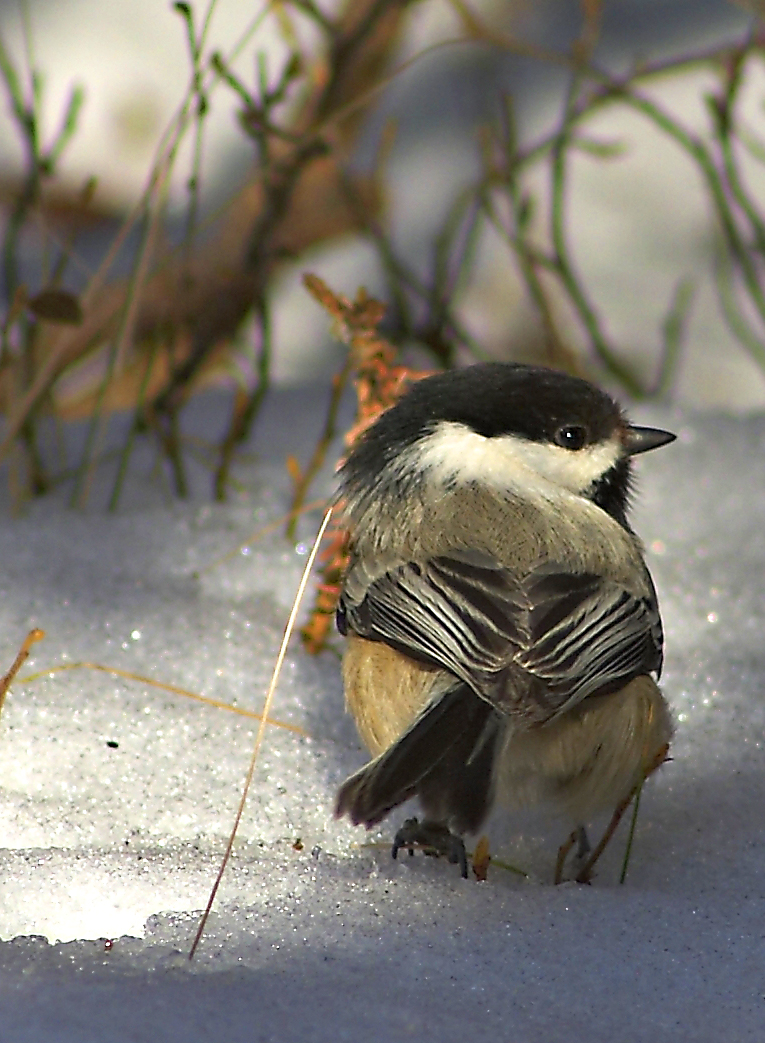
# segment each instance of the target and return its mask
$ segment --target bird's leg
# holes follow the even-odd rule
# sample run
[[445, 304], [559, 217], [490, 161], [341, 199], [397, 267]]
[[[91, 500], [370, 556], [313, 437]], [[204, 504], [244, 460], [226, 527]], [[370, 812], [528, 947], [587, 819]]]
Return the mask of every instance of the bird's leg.
[[554, 882], [555, 886], [562, 882], [563, 872], [565, 861], [571, 849], [577, 841], [578, 833], [578, 828], [571, 832], [569, 836], [560, 847], [557, 855]]
[[585, 828], [582, 824], [576, 831], [577, 837], [577, 845], [576, 859], [581, 862], [585, 861], [591, 850], [591, 845]]
[[584, 826], [581, 825], [574, 829], [567, 839], [560, 847], [557, 855], [554, 881], [555, 885], [562, 883], [565, 860], [573, 846], [578, 845], [575, 857], [577, 865], [582, 865], [592, 849]]
[[454, 834], [442, 823], [424, 820], [421, 824], [417, 818], [409, 818], [402, 826], [395, 835], [391, 853], [395, 860], [400, 849], [407, 848], [411, 857], [414, 845], [422, 848], [425, 854], [438, 857], [446, 857], [450, 863], [459, 865], [463, 879], [468, 877], [467, 858], [463, 839]]
[[622, 817], [632, 801], [636, 791], [633, 789], [629, 794], [617, 807], [605, 831], [598, 844], [581, 867], [576, 877], [577, 883], [589, 883], [594, 866], [602, 854], [617, 828]]
[[665, 743], [647, 767], [640, 782], [632, 789], [628, 795], [617, 807], [600, 841], [578, 873], [576, 879], [580, 883], [588, 883], [594, 866], [602, 854], [617, 828], [625, 812], [648, 776], [666, 761], [669, 745]]
[[575, 864], [577, 868], [577, 876], [586, 863], [591, 852], [591, 845], [584, 825], [580, 825], [575, 831], [577, 839], [577, 844], [575, 856]]

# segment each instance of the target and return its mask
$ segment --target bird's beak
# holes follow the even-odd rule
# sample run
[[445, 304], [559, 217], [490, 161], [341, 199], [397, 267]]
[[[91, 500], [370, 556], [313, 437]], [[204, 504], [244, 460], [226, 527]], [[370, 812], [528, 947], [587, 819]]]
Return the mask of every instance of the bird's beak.
[[627, 451], [630, 456], [646, 452], [670, 443], [676, 439], [676, 434], [659, 429], [630, 425], [626, 430], [624, 436], [624, 444]]

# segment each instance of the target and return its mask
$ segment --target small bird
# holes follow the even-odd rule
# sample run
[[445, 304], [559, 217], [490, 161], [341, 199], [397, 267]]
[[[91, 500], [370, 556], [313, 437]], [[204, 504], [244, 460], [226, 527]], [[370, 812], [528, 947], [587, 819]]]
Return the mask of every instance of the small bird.
[[631, 425], [614, 399], [587, 381], [541, 367], [495, 362], [437, 374], [421, 380], [361, 436], [340, 470], [340, 494], [350, 538], [350, 558], [337, 611], [337, 627], [347, 639], [343, 667], [346, 704], [373, 759], [344, 782], [337, 793], [336, 814], [371, 828], [407, 799], [417, 796], [425, 817], [406, 821], [394, 840], [393, 855], [416, 844], [446, 856], [468, 874], [463, 836], [478, 832], [496, 798], [516, 807], [548, 801], [575, 827], [566, 851], [578, 840], [580, 863], [590, 850], [584, 826], [596, 813], [626, 806], [638, 785], [665, 757], [674, 731], [670, 710], [657, 684], [663, 660], [663, 632], [655, 590], [640, 541], [627, 523], [633, 456], [669, 443], [676, 437], [667, 431]]

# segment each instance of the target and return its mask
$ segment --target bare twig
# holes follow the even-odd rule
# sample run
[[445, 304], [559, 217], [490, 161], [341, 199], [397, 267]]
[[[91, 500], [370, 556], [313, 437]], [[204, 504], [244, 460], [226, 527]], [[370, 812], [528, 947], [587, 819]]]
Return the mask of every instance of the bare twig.
[[299, 513], [302, 509], [311, 484], [323, 465], [329, 448], [337, 433], [337, 417], [342, 397], [354, 368], [355, 361], [351, 352], [349, 352], [339, 372], [332, 377], [332, 388], [325, 423], [311, 457], [305, 468], [297, 475], [290, 510], [290, 517], [285, 535], [290, 539], [294, 538]]

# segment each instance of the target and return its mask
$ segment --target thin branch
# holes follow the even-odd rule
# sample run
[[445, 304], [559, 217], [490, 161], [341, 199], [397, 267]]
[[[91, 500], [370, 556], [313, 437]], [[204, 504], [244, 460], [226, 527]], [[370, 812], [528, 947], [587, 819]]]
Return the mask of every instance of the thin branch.
[[265, 298], [261, 298], [256, 307], [256, 312], [260, 334], [260, 348], [258, 356], [258, 372], [255, 386], [248, 396], [236, 396], [232, 418], [226, 435], [220, 447], [218, 463], [214, 479], [214, 496], [219, 501], [224, 501], [231, 466], [235, 450], [246, 440], [268, 392], [270, 387], [270, 380], [272, 349], [272, 330], [269, 307]]
[[294, 538], [298, 519], [312, 482], [322, 467], [326, 458], [327, 451], [337, 435], [337, 418], [342, 398], [354, 369], [355, 361], [353, 354], [349, 349], [340, 371], [333, 376], [331, 393], [325, 423], [310, 460], [301, 473], [296, 483], [290, 507], [290, 516], [285, 534], [289, 540]]

